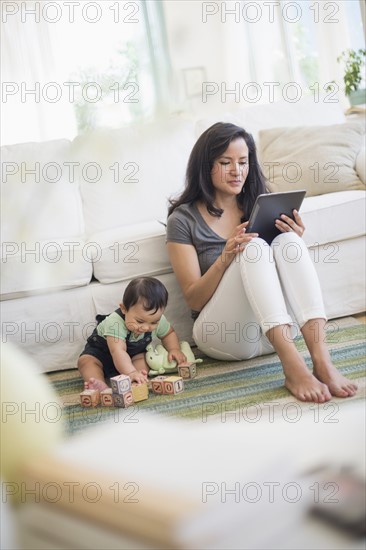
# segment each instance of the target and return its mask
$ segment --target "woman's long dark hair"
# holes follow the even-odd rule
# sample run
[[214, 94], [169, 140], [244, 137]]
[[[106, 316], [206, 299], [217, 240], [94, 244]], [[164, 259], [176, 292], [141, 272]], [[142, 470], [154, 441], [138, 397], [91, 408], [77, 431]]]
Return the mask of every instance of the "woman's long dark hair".
[[224, 211], [214, 206], [215, 189], [212, 183], [211, 174], [214, 162], [218, 158], [225, 152], [231, 142], [239, 138], [244, 139], [249, 151], [249, 168], [247, 177], [241, 193], [236, 197], [239, 207], [243, 213], [242, 222], [248, 220], [256, 198], [260, 194], [267, 192], [265, 178], [258, 162], [255, 143], [252, 136], [242, 128], [233, 124], [218, 122], [206, 130], [198, 139], [191, 152], [187, 167], [185, 188], [179, 198], [169, 200], [168, 216], [181, 204], [191, 204], [200, 200], [205, 204], [209, 213], [219, 218]]

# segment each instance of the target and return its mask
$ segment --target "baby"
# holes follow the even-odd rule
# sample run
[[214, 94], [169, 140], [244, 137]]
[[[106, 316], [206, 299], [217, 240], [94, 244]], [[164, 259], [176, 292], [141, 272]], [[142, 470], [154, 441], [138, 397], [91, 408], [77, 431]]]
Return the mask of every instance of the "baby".
[[98, 315], [96, 319], [98, 324], [88, 339], [85, 347], [78, 360], [78, 368], [84, 380], [85, 389], [97, 389], [101, 391], [108, 387], [104, 379], [123, 374], [128, 375], [132, 381], [139, 383], [146, 383], [149, 368], [145, 360], [145, 349], [154, 337], [159, 338], [168, 352], [169, 361], [176, 360], [179, 365], [187, 359], [180, 349], [178, 337], [171, 325], [163, 314], [168, 300], [168, 292], [164, 285], [157, 279], [150, 277], [140, 277], [132, 280], [125, 289], [122, 302], [114, 312], [106, 316]]

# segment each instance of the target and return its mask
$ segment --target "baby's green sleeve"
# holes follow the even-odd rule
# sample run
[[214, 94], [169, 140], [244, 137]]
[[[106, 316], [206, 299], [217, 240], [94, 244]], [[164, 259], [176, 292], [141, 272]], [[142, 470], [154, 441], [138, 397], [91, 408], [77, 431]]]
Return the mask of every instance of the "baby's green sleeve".
[[127, 329], [124, 321], [117, 313], [113, 312], [102, 321], [98, 327], [98, 334], [104, 337], [111, 336], [119, 339], [126, 340], [127, 334]]
[[167, 334], [171, 328], [171, 325], [164, 315], [162, 315], [158, 326], [156, 330], [156, 336], [161, 339], [162, 338], [167, 335]]

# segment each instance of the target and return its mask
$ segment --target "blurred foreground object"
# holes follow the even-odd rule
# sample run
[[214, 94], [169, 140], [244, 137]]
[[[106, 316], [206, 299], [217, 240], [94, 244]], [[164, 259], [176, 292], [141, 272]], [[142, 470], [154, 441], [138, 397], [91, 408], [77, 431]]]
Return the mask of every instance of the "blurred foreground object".
[[[313, 516], [324, 520], [339, 529], [344, 530], [352, 536], [356, 538], [366, 537], [366, 488], [365, 477], [358, 472], [354, 472], [352, 468], [342, 467], [337, 470], [325, 468], [321, 473], [320, 478], [321, 492], [318, 499], [311, 507], [310, 512]], [[329, 488], [333, 494], [331, 496]]]
[[19, 472], [26, 462], [35, 459], [60, 441], [63, 434], [62, 407], [56, 394], [45, 378], [39, 371], [33, 360], [12, 344], [8, 343], [1, 345], [1, 478], [7, 482], [7, 491], [8, 495], [12, 492], [17, 499], [19, 495], [18, 486], [21, 481]]
[[0, 510], [1, 518], [0, 541], [0, 548], [4, 550], [18, 550], [20, 547], [18, 541], [18, 536], [17, 527], [15, 519], [15, 515], [14, 507], [12, 507], [10, 503], [6, 502], [6, 499], [4, 493], [5, 486], [4, 482], [0, 478], [1, 486], [1, 497]]
[[[186, 422], [143, 413], [138, 408], [118, 409], [118, 417], [69, 439], [38, 460], [27, 463], [24, 505], [21, 510], [22, 549], [78, 548], [91, 550], [144, 548], [269, 550], [273, 549], [360, 550], [364, 548], [364, 540], [356, 539], [309, 515], [312, 504], [329, 495], [329, 486], [322, 485], [318, 466], [328, 464], [341, 468], [347, 464], [365, 478], [365, 459], [364, 438], [365, 429], [365, 404], [354, 401], [351, 406], [340, 408], [332, 422], [318, 422], [311, 409], [305, 410], [296, 422], [289, 422], [278, 416], [267, 422]], [[335, 480], [326, 477], [326, 481], [337, 496], [338, 488]]]

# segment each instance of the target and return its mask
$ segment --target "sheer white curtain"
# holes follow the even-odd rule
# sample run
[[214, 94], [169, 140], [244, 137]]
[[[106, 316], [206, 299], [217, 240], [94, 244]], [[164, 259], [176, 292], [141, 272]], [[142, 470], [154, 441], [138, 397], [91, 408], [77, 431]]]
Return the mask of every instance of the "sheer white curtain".
[[[337, 58], [344, 49], [364, 47], [364, 37], [359, 0], [338, 0], [323, 2], [306, 0], [291, 2], [286, 0], [245, 2], [224, 2], [228, 13], [226, 17], [223, 8], [220, 16], [225, 18], [222, 27], [226, 63], [225, 72], [228, 88], [236, 82], [241, 82], [240, 107], [246, 102], [251, 103], [265, 103], [286, 98], [286, 93], [292, 101], [296, 96], [296, 90], [303, 95], [313, 95], [314, 99], [326, 95], [325, 101], [339, 100], [346, 108], [347, 101], [343, 92], [343, 67], [337, 62]], [[326, 84], [335, 80], [340, 88], [336, 95], [332, 96], [325, 92]], [[254, 86], [243, 88], [250, 82], [254, 82]]]
[[1, 144], [9, 144], [30, 141], [39, 141], [61, 137], [67, 137], [75, 132], [75, 123], [71, 105], [67, 103], [52, 103], [43, 99], [44, 85], [57, 79], [54, 69], [55, 62], [50, 34], [51, 29], [45, 20], [37, 21], [29, 16], [23, 23], [20, 16], [20, 1], [19, 6], [19, 16], [9, 16], [2, 23], [1, 75], [2, 79], [2, 105]]
[[[233, 93], [223, 100], [219, 92], [204, 105], [200, 97], [194, 98], [200, 110], [211, 102], [218, 108], [229, 108], [229, 103], [239, 107], [249, 103], [264, 103], [285, 98], [293, 99], [298, 91], [303, 95], [324, 96], [326, 83], [336, 79], [340, 91], [333, 97], [328, 95], [327, 101], [336, 100], [347, 106], [343, 90], [343, 68], [335, 59], [344, 49], [365, 47], [359, 0], [336, 0], [328, 1], [306, 0], [291, 2], [284, 0], [229, 1], [211, 4], [219, 12], [204, 24], [202, 20], [202, 3], [190, 1], [153, 0], [78, 2], [71, 22], [68, 2], [33, 2], [20, 0], [2, 4], [12, 6], [15, 13], [7, 13], [3, 7], [1, 60], [2, 68], [2, 144], [75, 137], [76, 133], [95, 126], [116, 127], [147, 118], [165, 110], [189, 110], [185, 97], [182, 79], [178, 78], [183, 69], [199, 67], [208, 74], [202, 77], [221, 85], [221, 91], [239, 89], [239, 100]], [[170, 81], [168, 42], [176, 83], [175, 88]], [[166, 40], [162, 9], [168, 16], [168, 40]], [[32, 11], [37, 4], [40, 10], [38, 21]], [[231, 14], [221, 21], [226, 8]], [[86, 90], [85, 85], [94, 81], [99, 87], [90, 85]], [[250, 81], [258, 86], [245, 87]], [[99, 90], [101, 97], [94, 101]], [[72, 89], [70, 82], [78, 84]], [[61, 6], [59, 14], [55, 6]]]
[[163, 24], [159, 1], [150, 0], [148, 9], [138, 0], [131, 2], [109, 1], [69, 3], [65, 2], [9, 2], [8, 12], [3, 10], [2, 33], [3, 38], [2, 59], [2, 144], [65, 138], [72, 139], [78, 132], [96, 127], [117, 127], [152, 116], [162, 102], [160, 81], [164, 87], [169, 72], [168, 59], [160, 55], [158, 64], [152, 62], [161, 48]]

